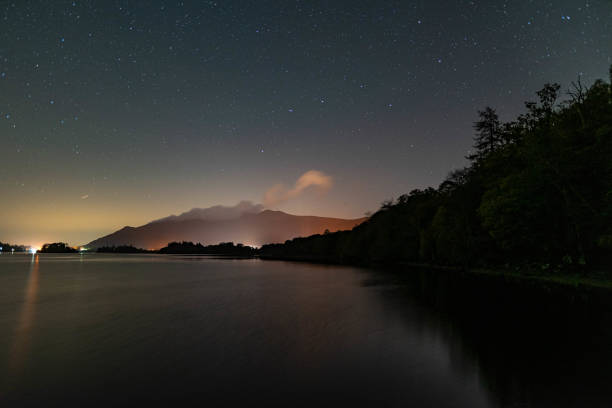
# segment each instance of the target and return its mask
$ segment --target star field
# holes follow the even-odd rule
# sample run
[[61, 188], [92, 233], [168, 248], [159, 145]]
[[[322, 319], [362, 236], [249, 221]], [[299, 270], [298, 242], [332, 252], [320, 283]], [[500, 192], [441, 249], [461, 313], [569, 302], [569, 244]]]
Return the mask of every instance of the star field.
[[265, 189], [277, 183], [291, 184], [307, 170], [317, 169], [334, 178], [334, 186], [326, 196], [305, 195], [278, 208], [292, 213], [355, 217], [376, 209], [381, 201], [416, 188], [439, 184], [449, 171], [465, 164], [477, 110], [489, 105], [495, 107], [503, 118], [512, 118], [545, 82], [558, 82], [565, 88], [579, 77], [585, 84], [606, 76], [612, 60], [612, 3], [608, 1], [422, 1], [108, 1], [17, 1], [0, 3], [0, 183], [4, 216], [0, 220], [0, 238], [6, 241], [61, 240], [82, 243], [127, 224], [134, 225], [194, 207], [234, 203], [245, 199], [260, 202]]

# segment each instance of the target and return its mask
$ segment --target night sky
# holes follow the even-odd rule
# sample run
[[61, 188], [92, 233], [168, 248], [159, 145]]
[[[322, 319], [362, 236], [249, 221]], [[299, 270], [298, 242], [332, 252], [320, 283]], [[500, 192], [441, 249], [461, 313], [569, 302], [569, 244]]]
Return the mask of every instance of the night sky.
[[[215, 204], [233, 205], [244, 199], [261, 204], [268, 189], [282, 182], [286, 187], [268, 207], [295, 213], [356, 218], [379, 207], [382, 201], [420, 187], [437, 186], [451, 169], [463, 166], [472, 142], [472, 126], [479, 110], [491, 104], [505, 120], [515, 117], [545, 82], [558, 82], [565, 88], [580, 76], [585, 85], [606, 76], [612, 60], [612, 1], [225, 1], [17, 1], [0, 3], [0, 240], [34, 245], [58, 240], [81, 244], [126, 225], [136, 226], [157, 218]], [[294, 186], [299, 177], [311, 170], [325, 181], [317, 187]]]

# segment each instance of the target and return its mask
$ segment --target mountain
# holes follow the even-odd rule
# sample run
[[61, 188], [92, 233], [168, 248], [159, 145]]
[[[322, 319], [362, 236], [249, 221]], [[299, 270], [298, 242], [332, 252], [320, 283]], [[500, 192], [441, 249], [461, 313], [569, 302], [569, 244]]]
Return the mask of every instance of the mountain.
[[131, 245], [136, 247], [148, 249], [158, 249], [173, 241], [187, 241], [200, 242], [206, 245], [222, 242], [231, 242], [254, 246], [260, 246], [267, 243], [280, 243], [292, 238], [324, 233], [325, 229], [331, 232], [343, 230], [349, 230], [365, 221], [368, 218], [350, 219], [345, 219], [310, 216], [297, 216], [278, 211], [265, 210], [260, 212], [244, 212], [233, 218], [219, 217], [192, 218], [184, 216], [173, 216], [154, 221], [139, 227], [133, 227], [127, 226], [113, 233], [95, 240], [84, 246], [91, 248], [106, 246]]

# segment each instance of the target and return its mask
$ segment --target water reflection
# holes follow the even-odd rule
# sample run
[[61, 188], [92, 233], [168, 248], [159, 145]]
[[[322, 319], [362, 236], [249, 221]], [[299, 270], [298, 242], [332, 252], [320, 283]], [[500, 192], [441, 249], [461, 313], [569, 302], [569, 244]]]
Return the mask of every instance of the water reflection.
[[13, 342], [10, 350], [8, 367], [10, 377], [13, 381], [17, 381], [23, 369], [31, 341], [31, 330], [33, 325], [36, 307], [37, 296], [39, 285], [39, 254], [32, 254], [23, 305], [18, 319]]
[[391, 276], [385, 275], [375, 276], [364, 283], [368, 286], [379, 287], [380, 301], [388, 305], [389, 309], [402, 314], [407, 324], [414, 325], [425, 333], [437, 332], [444, 343], [454, 370], [459, 374], [469, 372], [476, 362], [482, 389], [488, 390], [494, 406], [557, 407], [609, 407], [612, 399], [612, 300], [607, 292], [592, 291], [586, 292], [569, 288], [532, 286], [528, 284], [424, 270], [410, 270]]
[[[609, 385], [612, 381], [612, 325], [610, 301], [601, 295], [511, 285], [506, 282], [416, 270], [383, 273], [342, 267], [249, 260], [245, 261], [140, 255], [139, 256], [89, 255], [40, 255], [44, 275], [39, 278], [38, 257], [28, 265], [0, 258], [0, 333], [16, 330], [16, 335], [0, 347], [11, 350], [10, 360], [0, 361], [0, 370], [10, 365], [10, 386], [5, 406], [38, 406], [61, 403], [67, 406], [92, 406], [91, 398], [115, 407], [130, 398], [175, 406], [192, 398], [215, 405], [241, 405], [262, 401], [270, 405], [490, 407], [539, 407], [606, 406], [612, 398]], [[30, 267], [24, 300], [21, 293], [26, 268]]]

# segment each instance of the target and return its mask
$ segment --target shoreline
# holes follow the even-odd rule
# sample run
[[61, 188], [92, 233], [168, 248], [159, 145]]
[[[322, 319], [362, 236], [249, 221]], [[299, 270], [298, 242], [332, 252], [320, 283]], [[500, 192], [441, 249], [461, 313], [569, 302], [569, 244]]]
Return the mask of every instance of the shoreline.
[[458, 266], [439, 265], [422, 263], [401, 262], [395, 263], [356, 263], [332, 261], [330, 260], [299, 257], [287, 257], [257, 256], [263, 260], [297, 262], [332, 265], [355, 266], [369, 268], [378, 268], [382, 270], [393, 268], [403, 268], [426, 269], [464, 274], [475, 277], [502, 279], [515, 283], [536, 284], [544, 288], [550, 284], [561, 288], [571, 288], [583, 290], [612, 291], [612, 273], [600, 269], [584, 274], [574, 272], [566, 274], [543, 273], [534, 268], [517, 271], [509, 268], [485, 268], [481, 267], [469, 268]]
[[[559, 273], [543, 272], [535, 267], [516, 270], [508, 267], [478, 267], [468, 268], [460, 266], [456, 266], [410, 262], [375, 262], [371, 263], [334, 261], [328, 258], [318, 257], [284, 257], [264, 255], [257, 255], [245, 256], [229, 254], [173, 253], [161, 254], [153, 251], [142, 253], [138, 252], [112, 253], [103, 252], [94, 254], [129, 255], [168, 255], [191, 256], [203, 256], [214, 259], [230, 259], [235, 260], [258, 259], [268, 261], [278, 261], [308, 263], [314, 264], [361, 267], [389, 272], [393, 269], [395, 273], [399, 273], [398, 269], [426, 269], [466, 275], [472, 277], [495, 279], [501, 279], [515, 284], [517, 283], [537, 285], [543, 289], [550, 285], [560, 288], [569, 288], [583, 290], [612, 291], [612, 272], [601, 268], [585, 273], [574, 272], [570, 273]], [[75, 255], [85, 255], [85, 253], [42, 253], [38, 254]]]

